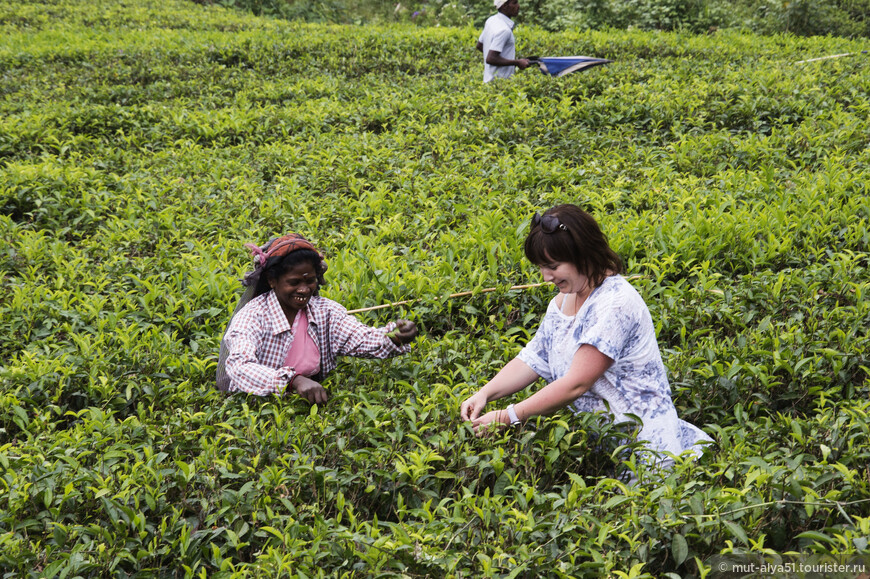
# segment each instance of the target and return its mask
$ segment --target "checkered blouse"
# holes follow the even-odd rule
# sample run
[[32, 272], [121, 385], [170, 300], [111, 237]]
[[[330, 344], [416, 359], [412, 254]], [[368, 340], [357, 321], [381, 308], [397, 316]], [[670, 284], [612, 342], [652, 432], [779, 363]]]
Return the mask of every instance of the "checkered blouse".
[[[294, 368], [282, 366], [294, 338], [290, 326], [273, 290], [251, 300], [233, 318], [224, 338], [229, 351], [226, 361], [226, 372], [230, 380], [228, 392], [241, 391], [256, 395], [281, 394], [295, 375]], [[336, 367], [337, 356], [344, 355], [365, 358], [386, 358], [410, 352], [410, 345], [397, 346], [386, 336], [396, 325], [393, 321], [382, 328], [373, 328], [360, 322], [338, 303], [323, 297], [316, 296], [311, 298], [306, 308], [309, 324], [308, 333], [317, 344], [321, 359], [321, 379]]]

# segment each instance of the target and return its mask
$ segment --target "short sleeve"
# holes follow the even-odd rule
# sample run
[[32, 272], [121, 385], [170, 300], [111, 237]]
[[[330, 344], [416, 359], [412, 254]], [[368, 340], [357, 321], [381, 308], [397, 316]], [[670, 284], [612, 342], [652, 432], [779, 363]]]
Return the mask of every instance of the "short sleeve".
[[575, 327], [573, 333], [573, 340], [577, 348], [586, 344], [593, 346], [600, 352], [615, 361], [624, 358], [637, 347], [642, 340], [642, 324], [646, 308], [639, 296], [635, 299], [636, 292], [627, 292], [616, 282], [599, 288], [600, 293], [584, 312], [582, 322]]
[[520, 352], [517, 357], [527, 365], [547, 382], [551, 382], [553, 378], [550, 368], [550, 351], [552, 346], [553, 334], [553, 325], [550, 321], [549, 311], [547, 312], [533, 338], [528, 343]]
[[509, 43], [513, 33], [508, 29], [503, 29], [493, 35], [492, 39], [489, 46], [489, 50], [501, 53]]

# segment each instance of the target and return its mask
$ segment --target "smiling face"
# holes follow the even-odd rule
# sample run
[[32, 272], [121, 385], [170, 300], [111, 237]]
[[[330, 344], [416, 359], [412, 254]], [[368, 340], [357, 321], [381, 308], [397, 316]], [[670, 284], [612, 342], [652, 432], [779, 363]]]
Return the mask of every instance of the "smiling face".
[[274, 290], [279, 303], [291, 324], [295, 317], [296, 312], [305, 308], [312, 297], [316, 292], [318, 288], [317, 274], [312, 263], [304, 261], [291, 267], [282, 275], [269, 279], [269, 285]]
[[538, 265], [544, 281], [555, 284], [561, 293], [566, 294], [575, 293], [582, 296], [586, 294], [592, 287], [587, 276], [580, 273], [575, 265], [569, 262], [563, 262], [553, 261]]

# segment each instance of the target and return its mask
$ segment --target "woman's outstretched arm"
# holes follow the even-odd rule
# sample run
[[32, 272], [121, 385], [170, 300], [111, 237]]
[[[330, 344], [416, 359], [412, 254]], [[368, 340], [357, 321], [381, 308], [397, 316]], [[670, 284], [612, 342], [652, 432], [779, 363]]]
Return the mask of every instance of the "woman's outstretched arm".
[[485, 385], [475, 394], [463, 402], [461, 406], [461, 416], [463, 420], [474, 420], [478, 418], [487, 402], [513, 394], [525, 388], [538, 379], [539, 375], [524, 362], [518, 358], [514, 358], [509, 362]]
[[[571, 366], [565, 376], [553, 381], [525, 400], [515, 405], [514, 410], [519, 420], [524, 421], [533, 416], [549, 414], [566, 406], [589, 390], [614, 361], [591, 345], [585, 344], [578, 349], [573, 358]], [[475, 432], [479, 432], [494, 421], [505, 425], [511, 423], [506, 410], [495, 410], [475, 419], [471, 418]], [[502, 395], [515, 392], [522, 388], [517, 388], [512, 391], [503, 393]], [[466, 403], [475, 398], [473, 397], [463, 404], [463, 411]], [[497, 380], [495, 378], [484, 389]]]

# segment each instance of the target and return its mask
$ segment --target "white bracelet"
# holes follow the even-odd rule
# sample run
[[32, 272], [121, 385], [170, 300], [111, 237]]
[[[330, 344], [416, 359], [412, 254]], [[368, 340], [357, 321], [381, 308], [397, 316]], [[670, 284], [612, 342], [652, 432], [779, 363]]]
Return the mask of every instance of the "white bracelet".
[[517, 425], [521, 423], [520, 419], [519, 419], [514, 407], [514, 403], [507, 406], [507, 410], [511, 424], [512, 425]]

